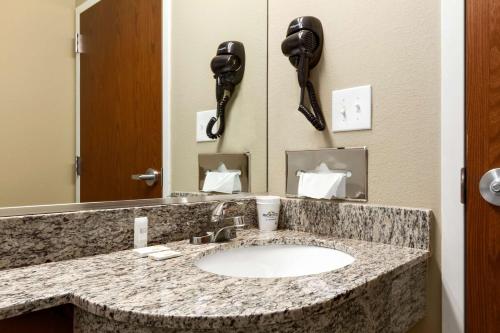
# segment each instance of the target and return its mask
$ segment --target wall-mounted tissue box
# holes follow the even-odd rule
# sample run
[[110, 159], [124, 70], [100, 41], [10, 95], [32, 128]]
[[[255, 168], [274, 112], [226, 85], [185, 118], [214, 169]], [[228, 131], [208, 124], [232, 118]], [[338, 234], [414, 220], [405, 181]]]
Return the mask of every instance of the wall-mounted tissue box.
[[241, 179], [240, 181], [241, 171], [239, 170], [232, 170], [227, 168], [222, 161], [219, 166], [216, 170], [206, 172], [203, 187], [201, 192], [223, 193], [228, 194], [237, 193], [241, 192]]
[[315, 150], [295, 151], [286, 151], [287, 174], [286, 192], [288, 196], [301, 197], [305, 197], [317, 199], [334, 199], [358, 201], [367, 201], [368, 177], [368, 151], [366, 147], [360, 148], [336, 148]]
[[199, 166], [199, 187], [200, 191], [211, 192], [226, 193], [249, 192], [250, 188], [249, 163], [250, 153], [245, 153], [241, 154], [199, 154], [198, 158]]

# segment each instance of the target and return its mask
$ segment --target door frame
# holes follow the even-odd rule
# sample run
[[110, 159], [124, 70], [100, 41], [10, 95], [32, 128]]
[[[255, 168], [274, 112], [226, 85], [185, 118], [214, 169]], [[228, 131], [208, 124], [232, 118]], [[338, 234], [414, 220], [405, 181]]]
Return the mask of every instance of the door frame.
[[[169, 196], [171, 192], [171, 162], [170, 158], [171, 154], [170, 144], [171, 140], [170, 116], [171, 104], [170, 96], [171, 88], [171, 33], [172, 29], [171, 24], [171, 12], [172, 0], [162, 0], [162, 148], [162, 197], [165, 198]], [[75, 80], [76, 80], [75, 123], [76, 134], [75, 143], [75, 158], [80, 155], [80, 58], [80, 54], [76, 53]], [[75, 13], [75, 33], [80, 34], [80, 15], [85, 11], [101, 1], [102, 0], [87, 0], [77, 7]], [[75, 173], [75, 202], [80, 204], [80, 177]]]
[[465, 207], [461, 202], [461, 170], [465, 165], [465, 0], [441, 0], [441, 232], [442, 313], [442, 332], [447, 333], [460, 333], [465, 331]]

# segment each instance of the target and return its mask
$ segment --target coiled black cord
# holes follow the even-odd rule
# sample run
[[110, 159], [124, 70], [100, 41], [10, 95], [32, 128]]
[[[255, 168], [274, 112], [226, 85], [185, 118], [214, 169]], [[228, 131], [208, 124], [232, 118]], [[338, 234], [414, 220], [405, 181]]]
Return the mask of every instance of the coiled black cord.
[[[212, 117], [207, 125], [206, 132], [207, 136], [211, 139], [216, 139], [222, 136], [224, 132], [225, 128], [225, 110], [226, 106], [230, 99], [230, 94], [225, 94], [221, 101], [217, 104], [217, 117]], [[215, 125], [219, 119], [219, 127], [216, 133], [212, 133], [214, 125]]]
[[313, 111], [312, 113], [304, 104], [305, 87], [301, 89], [301, 97], [299, 106], [298, 111], [302, 113], [306, 118], [317, 130], [322, 131], [326, 128], [325, 123], [324, 116], [322, 112], [321, 107], [318, 102], [313, 84], [309, 81], [307, 81], [306, 86], [308, 92], [309, 98]]

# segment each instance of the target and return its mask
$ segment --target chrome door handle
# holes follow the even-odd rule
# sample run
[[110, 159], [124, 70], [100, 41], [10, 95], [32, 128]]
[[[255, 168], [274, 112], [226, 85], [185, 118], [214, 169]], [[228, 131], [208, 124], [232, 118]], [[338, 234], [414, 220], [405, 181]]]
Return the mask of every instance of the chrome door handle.
[[480, 188], [480, 192], [484, 200], [485, 200], [491, 204], [496, 206], [500, 206], [500, 168], [490, 170], [484, 174], [480, 181], [479, 188]]
[[137, 180], [144, 181], [148, 186], [152, 186], [159, 180], [161, 175], [159, 171], [150, 168], [143, 174], [136, 174], [131, 176], [132, 181], [133, 180]]

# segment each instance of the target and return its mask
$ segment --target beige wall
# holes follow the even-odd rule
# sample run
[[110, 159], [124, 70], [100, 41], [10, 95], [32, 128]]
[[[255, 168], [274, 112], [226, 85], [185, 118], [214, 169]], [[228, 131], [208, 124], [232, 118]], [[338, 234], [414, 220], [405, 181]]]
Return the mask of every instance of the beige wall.
[[[285, 150], [343, 146], [369, 146], [369, 200], [373, 203], [432, 208], [439, 216], [440, 198], [439, 176], [440, 162], [440, 30], [439, 1], [382, 0], [378, 1], [326, 0], [271, 0], [269, 4], [269, 180], [270, 192], [283, 195], [285, 188]], [[321, 19], [325, 32], [325, 47], [322, 61], [314, 71], [312, 77], [317, 86], [328, 125], [331, 129], [331, 90], [369, 84], [373, 86], [373, 130], [356, 132], [332, 134], [329, 129], [318, 133], [297, 110], [299, 93], [295, 71], [281, 52], [280, 47], [290, 20], [303, 15], [312, 15]], [[439, 332], [441, 305], [440, 278], [439, 274], [440, 238], [439, 218], [433, 236], [433, 257], [430, 271], [428, 313], [426, 318], [413, 332]]]
[[[177, 191], [198, 191], [198, 153], [214, 153], [218, 152], [235, 153], [251, 152], [251, 190], [255, 192], [266, 191], [266, 144], [267, 80], [266, 76], [267, 56], [266, 28], [267, 10], [266, 0], [251, 1], [245, 0], [184, 0], [173, 1], [172, 42], [172, 98], [171, 102], [172, 154], [172, 190]], [[222, 138], [215, 142], [196, 143], [196, 112], [215, 109], [216, 105], [215, 92], [215, 82], [210, 67], [210, 61], [215, 56], [218, 45], [226, 40], [237, 40], [244, 43], [246, 51], [246, 68], [244, 78], [232, 100], [227, 111], [226, 130]]]
[[26, 205], [73, 202], [75, 192], [72, 166], [74, 155], [74, 107], [75, 103], [74, 72], [75, 59], [72, 50], [74, 30], [74, 16], [75, 2], [68, 0], [3, 0], [0, 15], [0, 38], [2, 45], [0, 58], [0, 206]]

